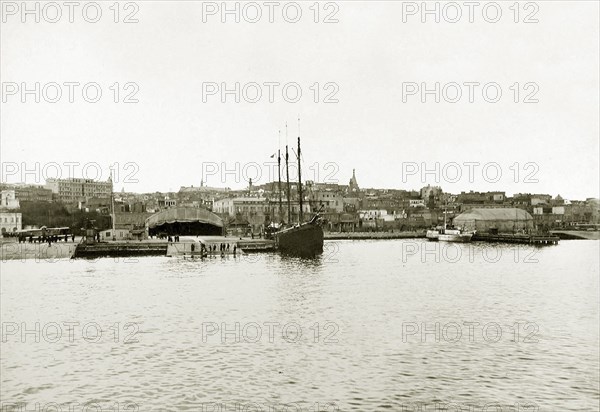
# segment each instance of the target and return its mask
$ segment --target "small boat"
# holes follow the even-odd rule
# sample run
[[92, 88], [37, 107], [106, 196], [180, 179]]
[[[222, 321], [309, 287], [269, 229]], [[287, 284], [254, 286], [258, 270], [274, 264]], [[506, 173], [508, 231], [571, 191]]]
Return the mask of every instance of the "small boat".
[[438, 239], [439, 241], [454, 242], [459, 242], [463, 243], [470, 242], [473, 236], [473, 233], [464, 232], [459, 228], [450, 228], [452, 229], [445, 228], [442, 233], [439, 233]]
[[426, 238], [430, 241], [438, 241], [439, 239], [440, 231], [442, 228], [438, 226], [438, 227], [427, 230], [426, 234]]
[[433, 232], [437, 232], [437, 240], [441, 241], [450, 242], [459, 242], [463, 243], [470, 242], [474, 233], [462, 231], [461, 228], [447, 227], [447, 212], [445, 208], [444, 213], [444, 225], [438, 230], [432, 231], [432, 236], [436, 236]]

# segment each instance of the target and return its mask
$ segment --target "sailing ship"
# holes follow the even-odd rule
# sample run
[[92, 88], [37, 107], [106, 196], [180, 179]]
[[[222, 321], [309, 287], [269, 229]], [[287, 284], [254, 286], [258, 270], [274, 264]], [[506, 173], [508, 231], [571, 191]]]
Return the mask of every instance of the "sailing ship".
[[[298, 180], [299, 216], [298, 223], [291, 226], [291, 212], [290, 193], [289, 170], [288, 164], [289, 160], [288, 146], [286, 144], [286, 158], [287, 201], [288, 219], [288, 226], [274, 233], [274, 238], [278, 249], [282, 254], [301, 257], [314, 257], [323, 253], [324, 236], [322, 228], [319, 221], [319, 213], [315, 214], [311, 220], [307, 222], [303, 222], [303, 195], [301, 173], [301, 156], [300, 137], [298, 137], [297, 159], [298, 161]], [[279, 151], [278, 159], [279, 165], [281, 157]], [[279, 187], [281, 187], [281, 178], [279, 178]], [[281, 194], [279, 198], [281, 212]]]

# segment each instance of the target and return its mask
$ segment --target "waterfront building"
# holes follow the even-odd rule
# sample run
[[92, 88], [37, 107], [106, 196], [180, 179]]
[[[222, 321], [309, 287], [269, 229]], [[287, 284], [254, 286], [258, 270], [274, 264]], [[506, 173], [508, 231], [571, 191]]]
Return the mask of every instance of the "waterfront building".
[[475, 230], [482, 233], [514, 233], [518, 232], [529, 231], [534, 228], [534, 220], [531, 214], [526, 211], [519, 208], [474, 208], [455, 217], [453, 220], [454, 225], [470, 231]]
[[146, 219], [145, 226], [148, 234], [153, 235], [175, 235], [190, 236], [205, 235], [218, 236], [223, 235], [223, 222], [221, 218], [215, 214], [205, 209], [195, 208], [176, 207], [174, 208], [166, 209], [152, 215]]
[[532, 208], [534, 219], [537, 226], [549, 228], [575, 226], [581, 224], [596, 224], [600, 223], [600, 210], [597, 199], [589, 199], [585, 201], [566, 201], [561, 205], [554, 205], [538, 204]]
[[0, 232], [3, 237], [8, 234], [22, 229], [22, 214], [18, 212], [9, 211], [6, 209], [2, 209], [0, 212]]
[[133, 240], [132, 234], [130, 230], [124, 229], [107, 229], [99, 232], [101, 242], [102, 241], [118, 241]]
[[324, 212], [320, 214], [323, 220], [323, 230], [333, 232], [353, 232], [357, 230], [360, 226], [360, 221], [357, 213], [348, 213]]
[[115, 218], [115, 228], [133, 231], [145, 228], [145, 221], [154, 213], [142, 212], [121, 212], [117, 211], [114, 216]]

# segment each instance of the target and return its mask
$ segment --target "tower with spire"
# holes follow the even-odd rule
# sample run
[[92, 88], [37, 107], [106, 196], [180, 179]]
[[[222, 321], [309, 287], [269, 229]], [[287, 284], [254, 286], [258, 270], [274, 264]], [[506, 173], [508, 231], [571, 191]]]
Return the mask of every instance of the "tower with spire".
[[355, 169], [353, 169], [353, 172], [352, 177], [349, 182], [349, 193], [357, 193], [360, 191], [355, 174]]

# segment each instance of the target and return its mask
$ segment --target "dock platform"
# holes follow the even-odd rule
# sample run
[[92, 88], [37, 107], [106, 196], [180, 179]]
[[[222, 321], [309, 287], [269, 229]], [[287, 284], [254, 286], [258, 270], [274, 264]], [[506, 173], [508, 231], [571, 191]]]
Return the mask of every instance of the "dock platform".
[[558, 236], [548, 235], [511, 234], [499, 234], [477, 233], [472, 238], [473, 241], [483, 241], [492, 242], [509, 243], [528, 244], [544, 246], [545, 245], [557, 245], [560, 239]]
[[570, 240], [576, 240], [574, 239], [583, 240], [600, 240], [600, 231], [595, 230], [591, 231], [577, 230], [554, 230], [550, 232], [553, 235], [557, 236], [561, 239]]
[[[159, 256], [198, 255], [215, 255], [236, 254], [248, 253], [271, 252], [276, 250], [274, 240], [226, 237], [220, 236], [202, 236], [198, 237], [182, 236], [179, 242], [168, 242], [160, 240], [122, 241], [95, 242], [91, 243], [82, 242], [77, 245], [71, 256], [73, 258], [127, 257]], [[201, 248], [197, 246], [200, 241], [206, 248], [202, 253]], [[224, 249], [220, 250], [222, 245]]]
[[250, 253], [269, 252], [276, 250], [275, 244], [273, 240], [240, 238], [234, 237], [211, 236], [185, 237], [182, 236], [179, 242], [170, 242], [167, 247], [166, 256], [173, 257], [177, 256], [190, 257], [216, 256], [223, 255], [238, 255]]
[[72, 258], [88, 258], [111, 257], [130, 257], [153, 256], [166, 256], [168, 242], [127, 241], [122, 242], [116, 241], [110, 242], [85, 243], [83, 242], [78, 244], [75, 249]]

